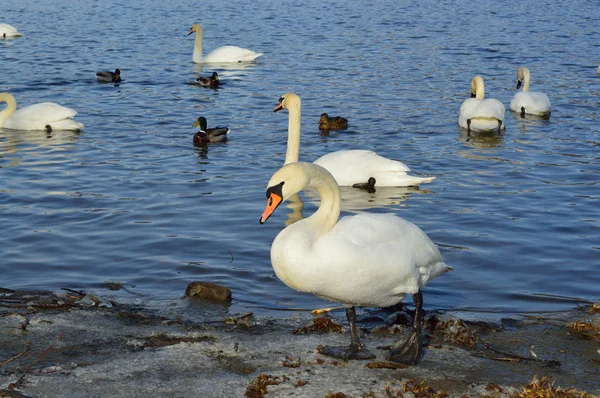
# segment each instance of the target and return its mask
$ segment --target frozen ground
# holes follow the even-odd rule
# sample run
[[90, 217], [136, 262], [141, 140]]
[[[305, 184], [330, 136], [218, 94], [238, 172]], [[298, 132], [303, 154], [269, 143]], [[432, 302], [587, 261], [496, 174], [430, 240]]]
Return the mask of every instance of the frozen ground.
[[[600, 315], [587, 307], [565, 313], [505, 320], [497, 323], [462, 321], [449, 314], [428, 316], [426, 327], [429, 341], [419, 365], [392, 369], [366, 367], [369, 361], [343, 362], [318, 354], [316, 349], [319, 344], [347, 345], [349, 338], [346, 328], [343, 333], [292, 333], [310, 322], [311, 315], [286, 319], [242, 316], [217, 312], [217, 316], [192, 319], [166, 316], [156, 311], [74, 294], [13, 292], [0, 289], [0, 396], [59, 397], [225, 397], [262, 396], [247, 389], [254, 383], [260, 391], [258, 375], [265, 374], [261, 380], [280, 384], [266, 386], [267, 397], [324, 397], [329, 393], [343, 393], [349, 396], [386, 397], [386, 388], [400, 390], [407, 380], [424, 381], [434, 389], [444, 391], [450, 396], [506, 396], [531, 380], [534, 375], [552, 377], [561, 388], [577, 388], [595, 395], [600, 394], [600, 349], [598, 329], [589, 328], [575, 334], [567, 325], [589, 325], [600, 329]], [[375, 348], [389, 344], [406, 331], [403, 326], [390, 327], [383, 322], [376, 328], [377, 316], [360, 323], [370, 325], [363, 342], [379, 356], [375, 362], [384, 360], [385, 351]], [[335, 313], [331, 318], [345, 325], [342, 313]], [[536, 360], [529, 352], [530, 345], [535, 345]]]

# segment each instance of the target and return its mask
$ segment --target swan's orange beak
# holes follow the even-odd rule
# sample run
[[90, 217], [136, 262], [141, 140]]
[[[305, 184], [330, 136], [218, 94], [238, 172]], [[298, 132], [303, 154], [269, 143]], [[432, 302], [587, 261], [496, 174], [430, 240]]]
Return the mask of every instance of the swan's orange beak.
[[280, 102], [276, 108], [275, 108], [273, 112], [277, 112], [282, 109], [283, 109], [282, 105]]
[[271, 192], [268, 198], [267, 205], [259, 220], [260, 224], [262, 224], [267, 221], [267, 220], [281, 203], [283, 198], [279, 195], [273, 192]]

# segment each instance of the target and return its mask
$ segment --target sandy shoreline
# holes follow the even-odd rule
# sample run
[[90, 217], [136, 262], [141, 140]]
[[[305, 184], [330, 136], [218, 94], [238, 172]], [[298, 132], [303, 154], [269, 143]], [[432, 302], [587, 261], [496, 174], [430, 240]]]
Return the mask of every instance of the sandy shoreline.
[[[406, 331], [402, 325], [390, 327], [384, 323], [366, 332], [364, 343], [379, 356], [376, 361], [353, 361], [346, 363], [316, 353], [318, 344], [344, 345], [348, 343], [347, 327], [343, 333], [293, 333], [310, 323], [311, 316], [284, 319], [230, 314], [219, 319], [184, 319], [159, 315], [153, 310], [83, 297], [68, 293], [34, 293], [0, 291], [0, 396], [59, 397], [184, 397], [241, 397], [266, 387], [267, 397], [324, 397], [329, 393], [342, 393], [348, 396], [387, 397], [386, 391], [401, 391], [407, 381], [425, 382], [429, 386], [452, 397], [471, 396], [506, 397], [531, 381], [534, 375], [551, 377], [561, 389], [575, 388], [593, 395], [600, 395], [600, 317], [590, 306], [563, 313], [507, 319], [497, 323], [463, 321], [449, 314], [428, 316], [425, 329], [430, 338], [419, 365], [393, 369], [381, 368], [386, 352], [376, 347], [388, 345]], [[344, 324], [343, 313], [331, 314], [332, 321]], [[529, 352], [530, 345], [535, 345], [536, 360]], [[280, 383], [261, 387], [260, 382]]]

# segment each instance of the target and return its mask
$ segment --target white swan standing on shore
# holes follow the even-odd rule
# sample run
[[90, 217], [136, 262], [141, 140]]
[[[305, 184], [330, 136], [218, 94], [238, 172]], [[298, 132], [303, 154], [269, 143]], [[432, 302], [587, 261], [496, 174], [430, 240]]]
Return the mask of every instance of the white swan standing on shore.
[[539, 92], [529, 92], [530, 82], [530, 70], [526, 67], [520, 67], [517, 71], [517, 88], [518, 90], [523, 83], [523, 90], [515, 94], [510, 103], [510, 110], [514, 112], [520, 113], [522, 118], [527, 114], [542, 116], [549, 116], [551, 112], [551, 104], [546, 94]]
[[8, 24], [2, 23], [0, 23], [0, 39], [5, 38], [12, 38], [19, 37], [23, 36], [23, 34], [19, 32], [16, 28]]
[[460, 108], [458, 123], [460, 127], [467, 129], [470, 132], [486, 132], [499, 131], [505, 128], [504, 120], [505, 114], [505, 107], [501, 102], [495, 99], [485, 99], [484, 83], [482, 77], [478, 75], [471, 80], [471, 97], [463, 102]]
[[[414, 186], [432, 181], [436, 177], [419, 177], [407, 174], [410, 170], [404, 163], [379, 156], [374, 151], [362, 150], [341, 150], [324, 155], [313, 162], [330, 171], [339, 186], [350, 186], [361, 183], [366, 183], [371, 178], [375, 178], [375, 186], [393, 186], [397, 187]], [[281, 96], [279, 105], [275, 108], [274, 113], [284, 108], [289, 111], [288, 140], [285, 164], [298, 161], [299, 154], [300, 140], [301, 100], [295, 93], [286, 93]]]
[[222, 46], [212, 51], [205, 56], [202, 56], [202, 50], [203, 30], [200, 24], [193, 24], [188, 35], [196, 32], [193, 55], [193, 63], [231, 63], [250, 62], [255, 60], [263, 54], [235, 46]]
[[8, 106], [0, 112], [0, 127], [9, 129], [20, 130], [44, 130], [48, 131], [57, 130], [79, 130], [83, 129], [84, 125], [71, 119], [78, 113], [75, 110], [53, 103], [48, 102], [36, 104], [24, 107], [17, 110], [17, 103], [14, 97], [8, 93], [0, 93], [0, 103], [5, 102]]
[[274, 174], [267, 185], [267, 206], [259, 220], [262, 225], [280, 204], [306, 188], [318, 190], [321, 199], [320, 206], [314, 214], [287, 227], [278, 234], [271, 246], [271, 260], [273, 268], [278, 278], [291, 288], [301, 292], [311, 293], [324, 299], [340, 303], [345, 306], [350, 327], [351, 343], [349, 347], [319, 347], [321, 353], [346, 360], [351, 359], [368, 359], [376, 357], [361, 344], [356, 326], [355, 307], [386, 307], [399, 303], [408, 295], [412, 295], [416, 306], [413, 329], [407, 338], [393, 345], [390, 350], [389, 359], [396, 362], [413, 364], [418, 360], [422, 343], [421, 331], [422, 289], [429, 281], [453, 269], [444, 263], [437, 247], [422, 230], [412, 223], [392, 214], [362, 214], [344, 217], [338, 221], [340, 210], [340, 189], [333, 177], [327, 170], [315, 164], [299, 162], [285, 165]]

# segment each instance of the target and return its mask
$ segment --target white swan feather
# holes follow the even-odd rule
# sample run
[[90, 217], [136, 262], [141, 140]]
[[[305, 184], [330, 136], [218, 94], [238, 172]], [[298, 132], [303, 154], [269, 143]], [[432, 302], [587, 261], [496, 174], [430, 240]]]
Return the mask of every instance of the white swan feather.
[[520, 67], [517, 71], [517, 87], [518, 89], [523, 82], [523, 90], [515, 94], [510, 103], [510, 110], [514, 112], [542, 116], [548, 116], [551, 112], [551, 104], [546, 94], [539, 92], [530, 92], [530, 70], [526, 67]]
[[[349, 306], [386, 307], [399, 303], [407, 294], [415, 294], [431, 280], [452, 269], [443, 260], [437, 247], [420, 228], [410, 222], [391, 214], [362, 214], [344, 217], [338, 221], [340, 210], [340, 190], [332, 175], [320, 166], [310, 163], [292, 163], [283, 167], [274, 174], [268, 185], [268, 192], [281, 184], [282, 202], [301, 190], [311, 188], [318, 190], [321, 197], [321, 205], [316, 213], [287, 227], [276, 236], [271, 248], [271, 261], [277, 276], [293, 289], [314, 294], [322, 298]], [[265, 222], [274, 209], [267, 207], [260, 221]]]
[[464, 101], [460, 108], [458, 123], [460, 127], [476, 132], [486, 132], [497, 131], [505, 128], [504, 117], [505, 119], [505, 107], [501, 102], [495, 99], [485, 99], [484, 83], [482, 77], [478, 75], [471, 80], [471, 92], [474, 98], [470, 98]]
[[24, 107], [17, 110], [17, 104], [14, 96], [8, 93], [0, 93], [0, 102], [7, 102], [7, 108], [0, 112], [0, 127], [9, 129], [20, 130], [47, 130], [49, 125], [52, 130], [79, 130], [83, 128], [83, 124], [72, 120], [77, 114], [76, 110], [50, 102], [40, 103]]
[[0, 23], [0, 38], [5, 38], [20, 37], [24, 35], [18, 31], [14, 26], [7, 24], [3, 23]]
[[[436, 177], [420, 177], [407, 174], [410, 170], [404, 163], [383, 157], [372, 151], [364, 150], [343, 150], [326, 154], [313, 162], [323, 167], [331, 173], [339, 186], [351, 186], [357, 183], [364, 183], [371, 177], [375, 178], [377, 186], [382, 187], [386, 186], [391, 187], [416, 186], [422, 183], [431, 182]], [[281, 96], [279, 106], [274, 110], [287, 109], [289, 113], [288, 140], [285, 164], [298, 161], [300, 140], [301, 100], [295, 93], [287, 93]]]
[[216, 49], [204, 56], [202, 54], [203, 29], [200, 24], [194, 24], [191, 28], [189, 34], [196, 33], [193, 55], [193, 63], [230, 63], [251, 62], [255, 60], [263, 54], [254, 52], [254, 51], [236, 46], [223, 46]]

